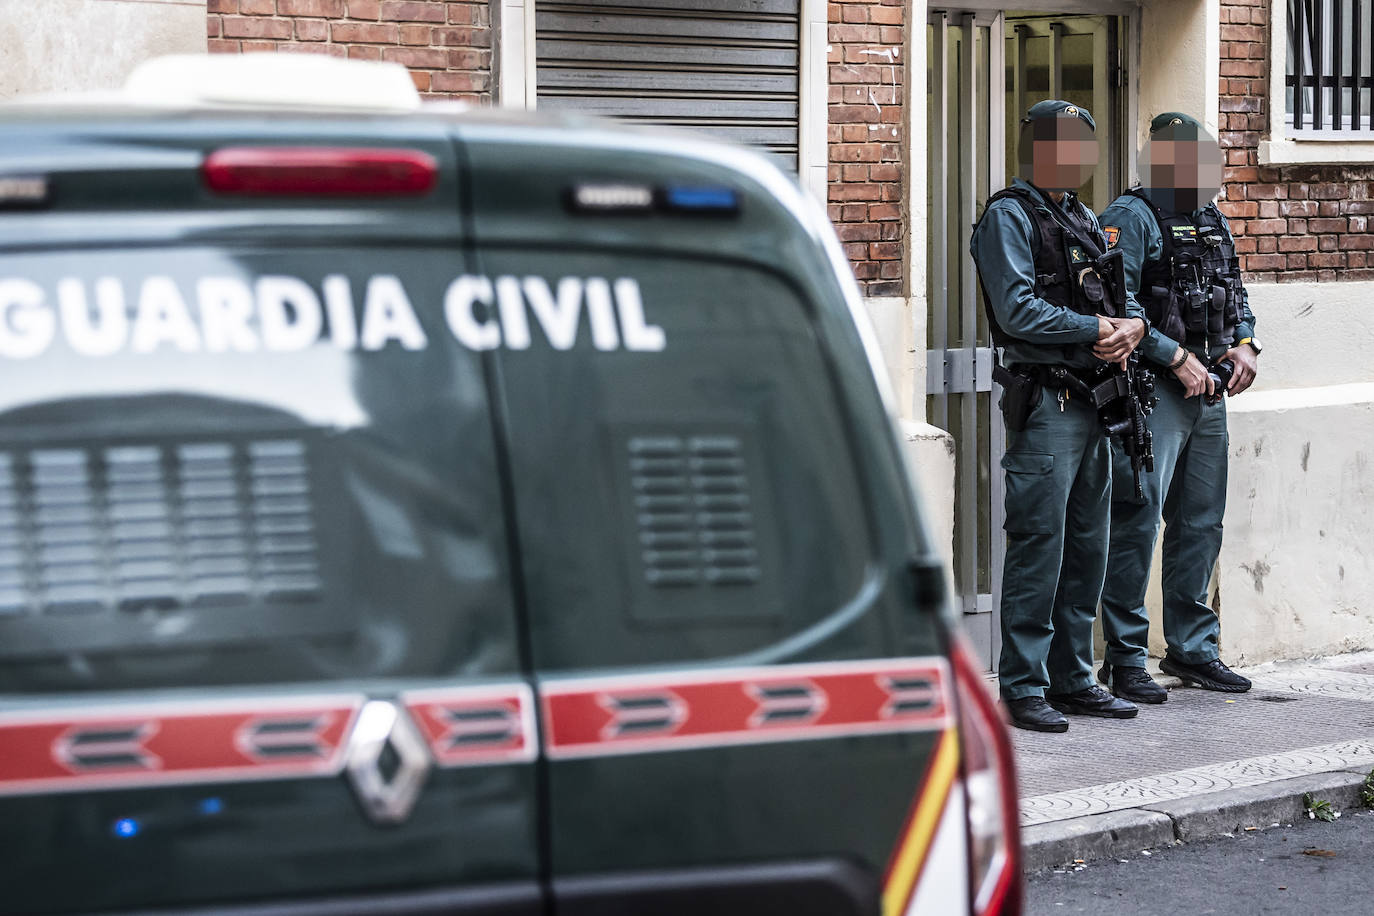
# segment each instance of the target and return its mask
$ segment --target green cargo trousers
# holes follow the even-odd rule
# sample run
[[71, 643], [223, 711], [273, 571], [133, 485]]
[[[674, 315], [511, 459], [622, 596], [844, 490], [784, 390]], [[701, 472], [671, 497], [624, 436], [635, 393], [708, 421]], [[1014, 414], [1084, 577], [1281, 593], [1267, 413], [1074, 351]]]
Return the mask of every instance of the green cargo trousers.
[[1113, 665], [1145, 667], [1147, 655], [1148, 621], [1145, 598], [1161, 515], [1165, 527], [1162, 558], [1163, 630], [1170, 656], [1188, 664], [1206, 663], [1218, 657], [1219, 618], [1206, 602], [1208, 586], [1221, 546], [1226, 495], [1228, 439], [1225, 400], [1209, 406], [1201, 396], [1185, 399], [1182, 387], [1170, 379], [1162, 379], [1157, 386], [1158, 403], [1148, 420], [1155, 457], [1155, 472], [1142, 475], [1143, 503], [1135, 498], [1129, 459], [1113, 444], [1114, 482], [1108, 572], [1102, 600], [1106, 661]]
[[1001, 694], [1009, 699], [1079, 691], [1092, 685], [1092, 628], [1106, 568], [1111, 481], [1111, 451], [1094, 411], [1071, 399], [1062, 408], [1055, 391], [1046, 389], [1023, 431], [1008, 430], [1008, 449], [1002, 461], [1006, 479], [1005, 512], [1006, 549], [1000, 610], [1002, 637], [999, 672]]

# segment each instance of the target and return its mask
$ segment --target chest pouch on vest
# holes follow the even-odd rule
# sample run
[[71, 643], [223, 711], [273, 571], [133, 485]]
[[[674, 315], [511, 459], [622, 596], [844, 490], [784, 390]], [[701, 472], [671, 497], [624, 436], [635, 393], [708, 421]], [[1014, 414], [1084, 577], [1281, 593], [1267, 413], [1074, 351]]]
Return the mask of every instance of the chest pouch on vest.
[[1123, 252], [1119, 249], [1111, 249], [1083, 265], [1078, 266], [1076, 277], [1082, 295], [1093, 307], [1095, 311], [1110, 317], [1120, 317], [1126, 300]]
[[1242, 305], [1243, 299], [1239, 265], [1234, 246], [1220, 226], [1207, 226], [1204, 230], [1200, 239], [1203, 245], [1202, 262], [1203, 273], [1213, 292], [1213, 307], [1208, 319], [1208, 334], [1215, 336], [1222, 335], [1239, 323], [1243, 317]]
[[1166, 286], [1154, 285], [1150, 286], [1149, 307], [1146, 315], [1161, 333], [1177, 341], [1184, 341], [1190, 331], [1200, 335], [1207, 329], [1209, 308], [1216, 292], [1205, 282], [1199, 255], [1190, 245], [1187, 249], [1176, 250], [1171, 260], [1170, 275]]

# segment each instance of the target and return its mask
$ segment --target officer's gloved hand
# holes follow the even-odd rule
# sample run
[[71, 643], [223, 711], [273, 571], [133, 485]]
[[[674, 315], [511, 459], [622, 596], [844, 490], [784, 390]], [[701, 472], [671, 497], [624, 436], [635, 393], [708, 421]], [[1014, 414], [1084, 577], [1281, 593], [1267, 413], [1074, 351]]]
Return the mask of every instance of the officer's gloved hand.
[[[1187, 359], [1179, 368], [1173, 370], [1174, 374], [1185, 387], [1185, 396], [1189, 398], [1205, 393], [1210, 398], [1214, 393], [1214, 384], [1208, 372], [1196, 355], [1189, 352]], [[1177, 351], [1174, 358], [1177, 359]]]

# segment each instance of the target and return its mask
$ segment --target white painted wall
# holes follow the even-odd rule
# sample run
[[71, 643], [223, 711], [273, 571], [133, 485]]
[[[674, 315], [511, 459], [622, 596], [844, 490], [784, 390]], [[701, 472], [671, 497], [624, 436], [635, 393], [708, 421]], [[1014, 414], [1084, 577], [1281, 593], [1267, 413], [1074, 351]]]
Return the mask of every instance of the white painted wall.
[[922, 419], [924, 412], [924, 395], [920, 399], [919, 409], [916, 404], [914, 366], [916, 352], [910, 302], [904, 297], [874, 297], [865, 299], [865, 306], [882, 353], [896, 398], [899, 416], [905, 419]]
[[[1222, 620], [1221, 651], [1228, 664], [1249, 664], [1374, 648], [1374, 541], [1370, 537], [1374, 498], [1374, 355], [1358, 337], [1339, 329], [1359, 327], [1374, 296], [1374, 282], [1252, 284], [1248, 287], [1259, 336], [1265, 345], [1255, 386], [1228, 404], [1230, 444], [1224, 543], [1210, 591]], [[1161, 628], [1157, 556], [1149, 597], [1152, 654], [1162, 655], [1165, 649]]]
[[1255, 389], [1230, 403], [1230, 474], [1225, 537], [1214, 583], [1221, 609], [1223, 653], [1238, 662], [1251, 663], [1374, 648], [1374, 543], [1370, 537], [1374, 500], [1374, 354], [1351, 329], [1364, 326], [1374, 294], [1374, 281], [1294, 284], [1253, 284], [1249, 288], [1258, 334], [1265, 345]]
[[1318, 388], [1280, 389], [1237, 399], [1230, 414], [1230, 473], [1225, 538], [1215, 578], [1222, 621], [1222, 654], [1232, 664], [1251, 664], [1374, 648], [1374, 548], [1370, 538], [1374, 493], [1374, 382]]
[[1153, 117], [1165, 111], [1182, 111], [1200, 117], [1215, 137], [1218, 128], [1220, 51], [1220, 0], [1149, 0], [1142, 5], [1140, 36], [1140, 67], [1135, 83], [1139, 88], [1137, 103], [1139, 117], [1135, 148], [1140, 149], [1148, 134], [1148, 124]]
[[954, 504], [956, 459], [954, 439], [949, 433], [924, 422], [902, 420], [900, 427], [909, 472], [920, 501], [923, 517], [948, 567], [953, 559]]
[[[954, 510], [955, 452], [953, 437], [947, 432], [924, 422], [924, 320], [920, 324], [920, 348], [915, 345], [917, 326], [912, 320], [913, 303], [905, 297], [866, 298], [865, 305], [896, 397], [906, 461], [928, 526], [948, 561], [952, 561]], [[916, 377], [918, 353], [921, 358], [921, 377]]]
[[119, 88], [133, 68], [144, 60], [165, 54], [206, 52], [206, 0], [0, 0], [0, 99], [20, 94], [111, 89]]
[[1374, 281], [1349, 282], [1248, 284], [1252, 310], [1257, 317], [1257, 334], [1266, 348], [1262, 356], [1254, 390], [1304, 389], [1374, 380], [1374, 352], [1361, 330], [1367, 325], [1374, 300]]

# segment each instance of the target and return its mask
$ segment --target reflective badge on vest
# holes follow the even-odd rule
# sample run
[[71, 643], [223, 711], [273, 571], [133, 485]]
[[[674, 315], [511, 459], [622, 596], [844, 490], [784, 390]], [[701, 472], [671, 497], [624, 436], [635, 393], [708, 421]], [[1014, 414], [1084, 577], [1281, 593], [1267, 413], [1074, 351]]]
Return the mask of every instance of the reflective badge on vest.
[[1192, 225], [1176, 225], [1171, 227], [1173, 235], [1174, 241], [1178, 242], [1182, 241], [1187, 242], [1195, 241], [1197, 237], [1197, 228]]
[[1071, 263], [1077, 264], [1084, 263], [1088, 260], [1083, 249], [1077, 246], [1071, 246], [1068, 250]]
[[1103, 226], [1103, 230], [1107, 239], [1109, 247], [1116, 247], [1119, 238], [1120, 227]]

